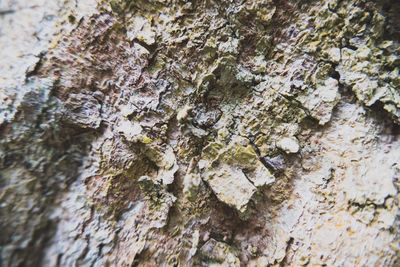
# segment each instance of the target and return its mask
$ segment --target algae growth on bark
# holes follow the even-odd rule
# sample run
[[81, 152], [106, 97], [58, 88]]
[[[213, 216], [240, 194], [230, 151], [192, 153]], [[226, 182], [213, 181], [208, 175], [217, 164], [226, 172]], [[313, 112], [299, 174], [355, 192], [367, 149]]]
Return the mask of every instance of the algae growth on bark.
[[396, 266], [400, 265], [399, 213], [400, 159], [400, 57], [400, 2], [393, 0], [251, 0], [191, 0], [108, 0], [44, 1], [0, 0], [0, 266]]

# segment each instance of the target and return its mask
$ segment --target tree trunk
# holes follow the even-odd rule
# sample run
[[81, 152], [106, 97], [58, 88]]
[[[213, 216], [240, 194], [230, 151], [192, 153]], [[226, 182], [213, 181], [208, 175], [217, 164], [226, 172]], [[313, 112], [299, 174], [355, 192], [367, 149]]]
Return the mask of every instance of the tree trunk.
[[84, 0], [44, 1], [2, 0], [0, 4], [0, 227], [0, 266], [399, 266], [400, 106], [400, 2], [396, 0], [247, 0], [152, 0]]

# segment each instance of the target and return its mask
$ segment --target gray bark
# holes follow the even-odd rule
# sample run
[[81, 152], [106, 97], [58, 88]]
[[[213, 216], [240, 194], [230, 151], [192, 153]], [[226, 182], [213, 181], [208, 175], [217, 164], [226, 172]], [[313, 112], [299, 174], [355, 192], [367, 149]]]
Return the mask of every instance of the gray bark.
[[400, 76], [400, 5], [399, 1], [335, 0], [314, 1], [268, 0], [240, 1], [117, 0], [35, 1], [0, 0], [0, 265], [15, 266], [399, 266], [399, 248]]

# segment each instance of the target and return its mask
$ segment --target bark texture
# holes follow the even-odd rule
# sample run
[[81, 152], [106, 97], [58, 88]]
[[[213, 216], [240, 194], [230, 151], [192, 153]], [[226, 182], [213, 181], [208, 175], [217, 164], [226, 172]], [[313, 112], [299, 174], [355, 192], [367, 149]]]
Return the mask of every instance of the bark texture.
[[0, 265], [5, 266], [400, 266], [399, 196], [400, 180], [400, 56], [400, 2], [395, 0], [295, 0], [194, 0], [190, 1], [170, 0], [86, 0], [44, 1], [2, 0], [0, 7]]

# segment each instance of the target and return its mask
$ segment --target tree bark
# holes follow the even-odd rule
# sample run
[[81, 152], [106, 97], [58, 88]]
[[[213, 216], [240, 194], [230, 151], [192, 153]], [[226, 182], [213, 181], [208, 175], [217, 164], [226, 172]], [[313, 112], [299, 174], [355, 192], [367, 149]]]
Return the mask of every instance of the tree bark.
[[400, 94], [400, 15], [400, 2], [393, 0], [323, 0], [228, 0], [153, 0], [87, 0], [43, 1], [6, 0], [0, 3], [0, 86], [0, 266], [399, 266]]

